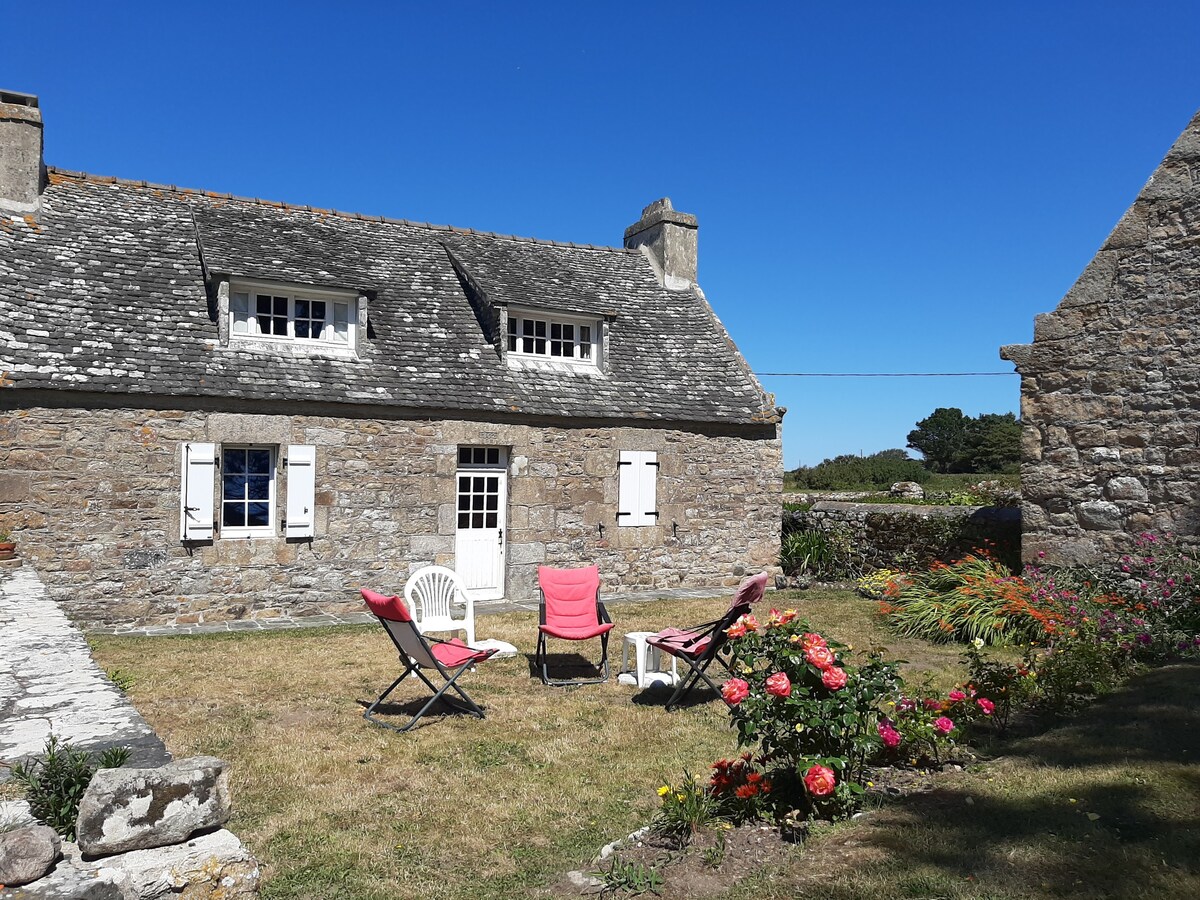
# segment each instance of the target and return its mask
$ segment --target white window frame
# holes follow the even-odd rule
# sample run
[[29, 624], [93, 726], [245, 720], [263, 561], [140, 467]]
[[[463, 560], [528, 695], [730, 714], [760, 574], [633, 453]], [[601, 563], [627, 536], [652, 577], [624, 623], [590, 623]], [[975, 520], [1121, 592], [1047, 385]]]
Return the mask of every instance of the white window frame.
[[[279, 471], [279, 446], [269, 444], [236, 443], [220, 444], [217, 457], [220, 462], [218, 477], [218, 498], [217, 502], [219, 535], [223, 538], [250, 538], [273, 537], [277, 536], [276, 519], [278, 513], [277, 502]], [[225, 493], [225, 479], [226, 475], [225, 456], [226, 452], [236, 450], [264, 450], [270, 453], [270, 473], [267, 524], [262, 526], [225, 526], [225, 507], [227, 500]], [[246, 499], [229, 498], [229, 502], [247, 502]]]
[[[357, 345], [358, 296], [351, 293], [250, 281], [235, 281], [230, 283], [228, 330], [230, 340], [293, 344], [324, 349], [354, 351]], [[256, 302], [260, 296], [287, 300], [287, 333], [282, 335], [266, 334], [260, 331]], [[325, 315], [323, 320], [304, 319], [324, 322], [321, 338], [296, 337], [297, 301], [325, 303]], [[338, 324], [342, 324], [337, 310], [342, 304], [345, 309], [345, 340], [337, 340]]]
[[[535, 310], [510, 309], [507, 316], [508, 326], [505, 338], [508, 355], [522, 359], [532, 359], [599, 368], [601, 351], [602, 320]], [[567, 339], [553, 337], [554, 328], [572, 328], [573, 335], [570, 341], [570, 355], [551, 355], [553, 343], [565, 344]], [[544, 334], [526, 334], [526, 329], [536, 333], [538, 323], [544, 326]], [[589, 329], [590, 341], [584, 341], [581, 334], [583, 328]], [[589, 348], [590, 356], [581, 356], [585, 342]], [[539, 341], [544, 349], [540, 352], [536, 349]], [[525, 349], [532, 344], [532, 349]]]

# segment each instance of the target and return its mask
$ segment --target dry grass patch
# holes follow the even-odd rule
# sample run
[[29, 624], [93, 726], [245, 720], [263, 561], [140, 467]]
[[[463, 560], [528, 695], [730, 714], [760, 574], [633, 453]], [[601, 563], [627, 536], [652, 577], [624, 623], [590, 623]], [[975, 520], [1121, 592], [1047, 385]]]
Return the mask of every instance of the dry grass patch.
[[[431, 715], [406, 736], [377, 728], [361, 719], [362, 709], [398, 673], [394, 650], [381, 628], [370, 627], [165, 638], [93, 637], [96, 658], [107, 669], [119, 668], [134, 676], [130, 697], [177, 757], [206, 752], [230, 761], [236, 810], [232, 826], [267, 866], [266, 898], [519, 897], [588, 860], [601, 845], [648, 822], [658, 805], [654, 788], [664, 776], [706, 769], [713, 759], [730, 754], [736, 741], [720, 701], [701, 703], [671, 715], [663, 711], [664, 693], [639, 692], [616, 683], [568, 690], [545, 688], [532, 675], [527, 657], [489, 661], [464, 677], [464, 686], [487, 711], [487, 719]], [[799, 606], [824, 631], [857, 646], [878, 643], [888, 636], [872, 619], [873, 604], [846, 594], [804, 594], [769, 595], [766, 604]], [[618, 625], [609, 650], [619, 663], [622, 633], [712, 619], [725, 601], [711, 600], [619, 605], [612, 610]], [[532, 654], [537, 617], [528, 613], [484, 617], [479, 636], [505, 640]], [[949, 683], [955, 677], [942, 672], [955, 653], [929, 648], [909, 654]], [[413, 681], [393, 694], [410, 715], [428, 694]]]

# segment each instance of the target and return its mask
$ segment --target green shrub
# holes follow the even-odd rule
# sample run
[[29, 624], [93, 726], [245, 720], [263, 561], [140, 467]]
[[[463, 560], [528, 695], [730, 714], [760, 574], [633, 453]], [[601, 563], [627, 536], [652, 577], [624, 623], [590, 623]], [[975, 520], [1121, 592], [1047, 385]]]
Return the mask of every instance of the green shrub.
[[904, 450], [886, 450], [869, 456], [841, 455], [811, 467], [802, 466], [787, 474], [785, 481], [790, 488], [815, 490], [847, 490], [888, 488], [894, 483], [902, 481], [926, 482], [932, 474], [919, 461], [911, 459]]
[[42, 755], [11, 767], [12, 778], [23, 787], [33, 815], [68, 840], [74, 840], [79, 804], [96, 771], [101, 768], [116, 768], [127, 762], [130, 755], [129, 748], [115, 747], [105, 749], [94, 763], [91, 753], [52, 735], [47, 740]]
[[602, 869], [592, 872], [592, 876], [601, 880], [604, 885], [601, 891], [601, 896], [612, 896], [619, 893], [628, 896], [638, 896], [647, 893], [658, 895], [663, 884], [662, 876], [653, 868], [637, 862], [622, 860], [614, 855], [608, 869]]
[[680, 784], [675, 785], [665, 782], [658, 790], [661, 803], [660, 809], [651, 827], [655, 833], [671, 837], [683, 844], [692, 836], [718, 819], [717, 801], [708, 790], [706, 785], [690, 773], [685, 772]]
[[780, 564], [787, 575], [809, 574], [817, 578], [831, 578], [852, 577], [861, 568], [852, 560], [853, 546], [847, 532], [843, 529], [807, 528], [785, 534], [781, 544]]

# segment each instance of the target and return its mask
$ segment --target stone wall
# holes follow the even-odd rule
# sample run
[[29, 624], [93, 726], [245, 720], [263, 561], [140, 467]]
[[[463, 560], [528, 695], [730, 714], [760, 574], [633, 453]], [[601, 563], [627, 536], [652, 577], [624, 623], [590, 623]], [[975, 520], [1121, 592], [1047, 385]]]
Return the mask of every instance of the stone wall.
[[[77, 620], [96, 623], [182, 623], [360, 609], [359, 585], [398, 592], [412, 569], [429, 563], [454, 564], [455, 476], [459, 444], [509, 447], [507, 597], [533, 599], [537, 565], [599, 564], [605, 591], [736, 584], [743, 573], [777, 566], [783, 464], [777, 426], [765, 426], [749, 436], [678, 429], [497, 424], [460, 420], [362, 419], [310, 414], [234, 414], [204, 410], [127, 408], [93, 409], [34, 406], [0, 414], [0, 525], [19, 526], [20, 554], [34, 562], [54, 597]], [[179, 540], [180, 446], [187, 441], [317, 445], [316, 538], [297, 542], [274, 538], [222, 539], [190, 547]], [[616, 527], [618, 451], [653, 450], [658, 452], [658, 526]]]
[[1200, 333], [1196, 327], [1200, 296], [1200, 122], [1196, 116], [1055, 312], [1037, 316], [1033, 345], [1004, 347], [1001, 354], [1015, 363], [1022, 377], [1024, 557], [1058, 564], [1087, 564], [1128, 551], [1139, 532], [1171, 532], [1190, 538], [1200, 534]]
[[816, 503], [808, 511], [784, 511], [784, 532], [807, 529], [819, 529], [841, 535], [849, 541], [851, 566], [862, 571], [881, 569], [912, 570], [926, 566], [936, 560], [949, 561], [982, 547], [1013, 568], [1019, 567], [1020, 511], [1013, 507], [937, 506], [929, 505], [862, 503], [823, 500]]

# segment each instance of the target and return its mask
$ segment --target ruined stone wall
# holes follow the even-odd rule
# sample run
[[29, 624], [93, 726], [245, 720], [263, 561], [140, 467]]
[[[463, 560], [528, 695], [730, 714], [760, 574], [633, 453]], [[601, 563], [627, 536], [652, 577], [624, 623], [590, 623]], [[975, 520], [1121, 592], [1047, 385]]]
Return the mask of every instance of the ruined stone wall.
[[[0, 413], [0, 525], [18, 526], [19, 553], [34, 562], [52, 594], [74, 619], [97, 623], [183, 623], [361, 609], [358, 586], [399, 592], [412, 569], [429, 563], [454, 564], [456, 450], [460, 444], [508, 446], [507, 597], [533, 599], [537, 565], [599, 564], [605, 591], [736, 584], [743, 572], [778, 566], [783, 457], [777, 428], [759, 438], [651, 428], [535, 426], [448, 420], [386, 420], [292, 415], [245, 415], [203, 411], [32, 407]], [[316, 538], [288, 542], [282, 538], [226, 539], [189, 547], [179, 540], [180, 454], [183, 441], [316, 444]], [[658, 452], [658, 526], [616, 527], [618, 451], [653, 450]]]
[[1024, 556], [1061, 565], [1086, 564], [1128, 552], [1139, 532], [1173, 532], [1185, 537], [1200, 536], [1200, 331], [1200, 118], [1196, 116], [1056, 311], [1036, 317], [1034, 344], [1003, 348], [1002, 355], [1015, 362], [1022, 377], [1023, 464], [1022, 469]]

